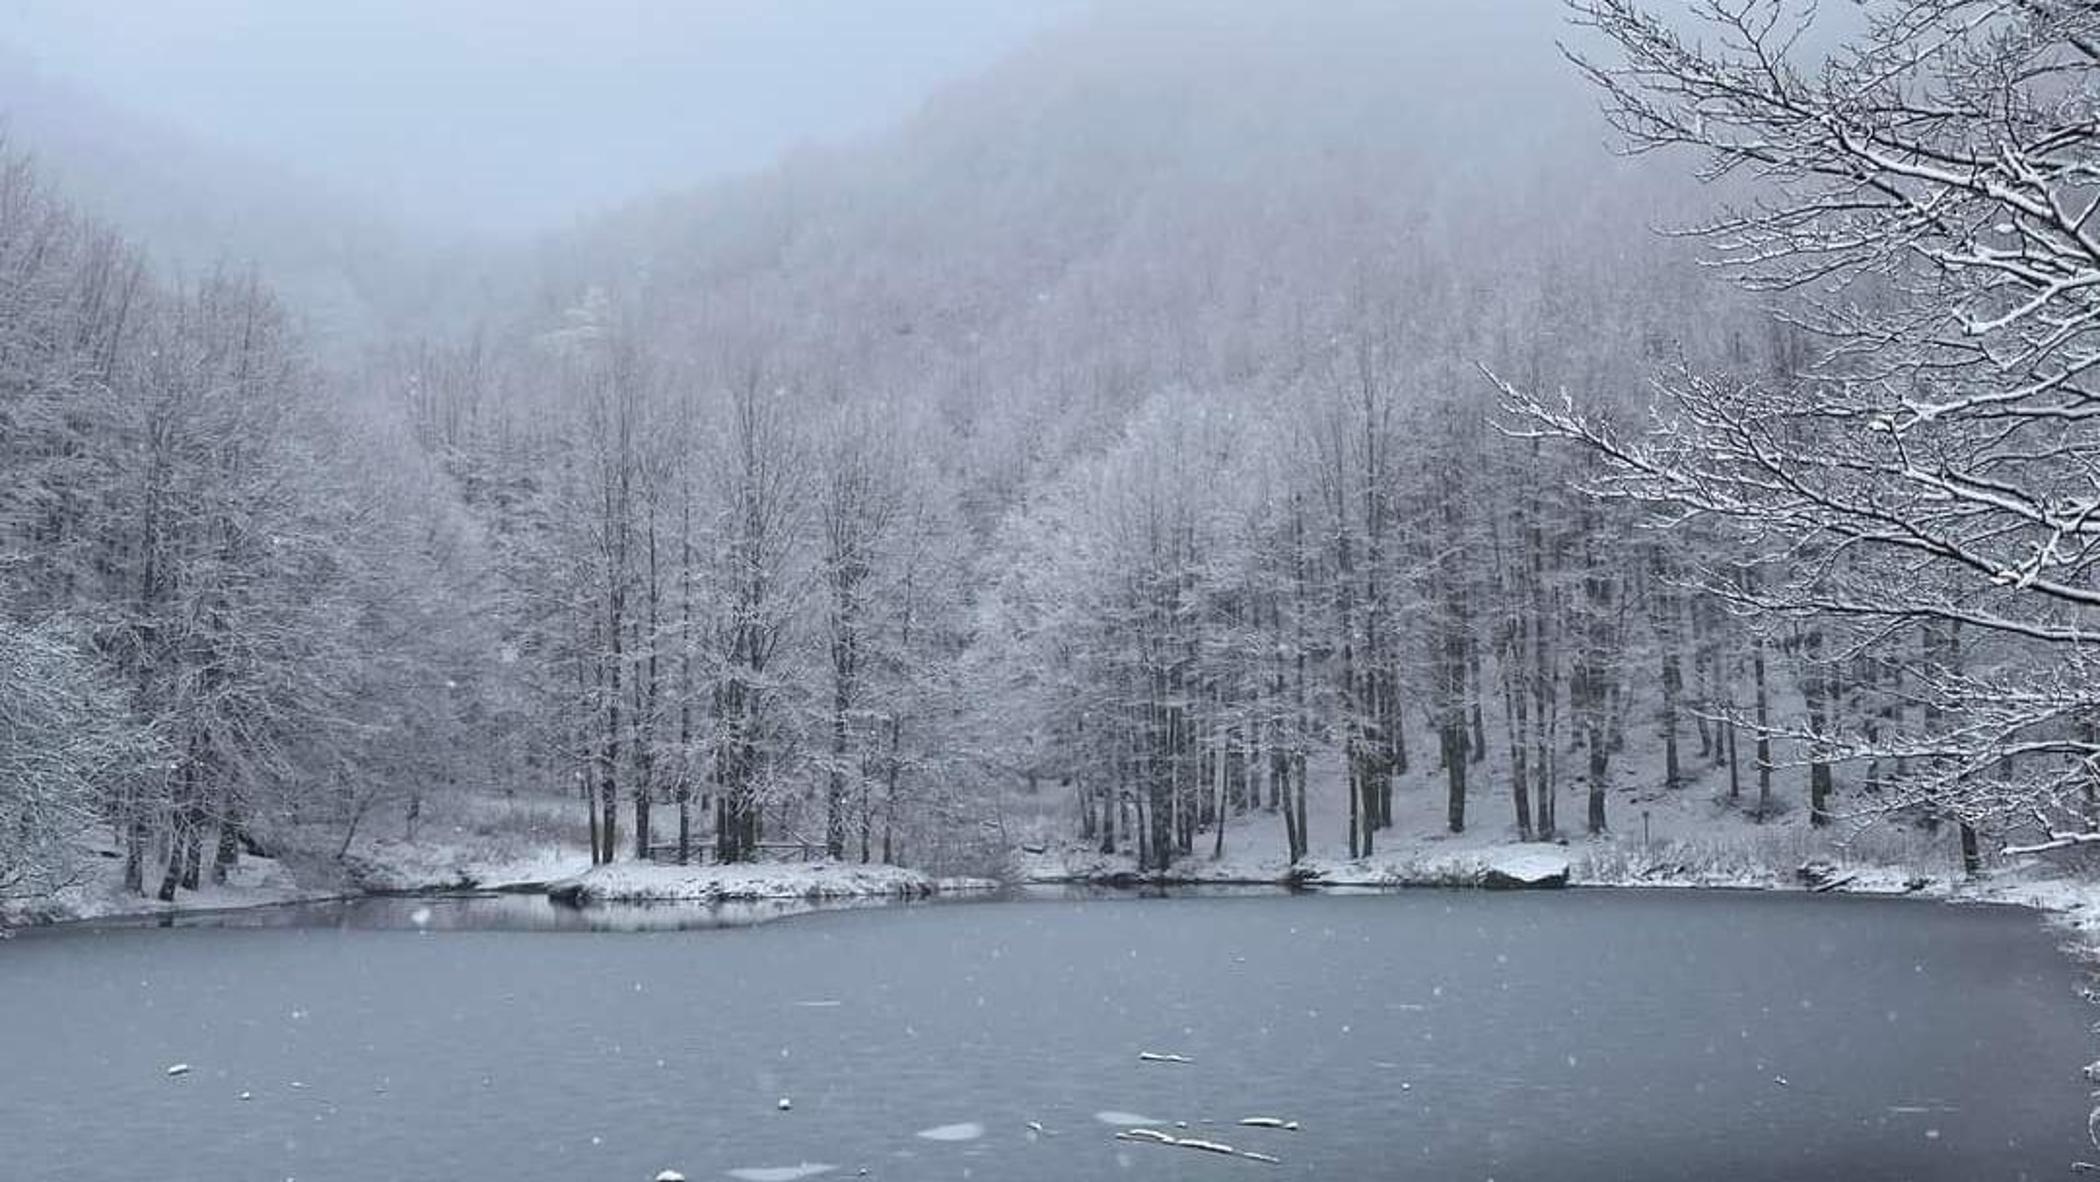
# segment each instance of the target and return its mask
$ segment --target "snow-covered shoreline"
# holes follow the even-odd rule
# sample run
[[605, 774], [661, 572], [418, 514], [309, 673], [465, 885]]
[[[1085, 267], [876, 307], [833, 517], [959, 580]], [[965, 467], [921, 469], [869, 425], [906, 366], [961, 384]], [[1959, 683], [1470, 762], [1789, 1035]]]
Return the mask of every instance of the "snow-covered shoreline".
[[197, 891], [181, 890], [173, 903], [124, 891], [117, 862], [91, 865], [85, 877], [47, 897], [0, 901], [0, 932], [18, 926], [39, 926], [96, 920], [213, 913], [345, 898], [343, 889], [300, 884], [289, 869], [275, 859], [248, 857], [229, 869], [225, 883], [204, 883]]
[[[1944, 902], [2010, 905], [2032, 909], [2069, 937], [2069, 950], [2084, 961], [2100, 963], [2100, 884], [2076, 879], [2034, 858], [1971, 879], [1881, 864], [1830, 865], [1804, 877], [1801, 867], [1685, 857], [1672, 845], [1633, 852], [1615, 842], [1473, 844], [1409, 843], [1364, 860], [1311, 856], [1292, 866], [1282, 857], [1185, 858], [1165, 872], [1139, 872], [1129, 856], [1103, 856], [1073, 847], [1017, 855], [1010, 880], [1019, 885], [1127, 888], [1256, 886], [1314, 891], [1443, 888], [1715, 889], [1922, 898]], [[268, 859], [246, 858], [225, 883], [181, 893], [173, 904], [123, 893], [104, 874], [33, 905], [0, 909], [0, 926], [211, 913], [391, 895], [440, 895], [466, 890], [541, 893], [563, 903], [716, 903], [770, 900], [911, 900], [988, 893], [1006, 884], [986, 878], [944, 878], [894, 866], [823, 862], [677, 866], [630, 862], [590, 868], [580, 851], [560, 847], [497, 859], [446, 846], [402, 846], [363, 851], [338, 883], [303, 886], [285, 866]]]
[[586, 906], [596, 903], [712, 903], [771, 900], [909, 899], [988, 893], [1005, 885], [994, 879], [934, 875], [894, 866], [828, 862], [687, 866], [626, 862], [592, 868], [582, 853], [562, 847], [517, 857], [485, 857], [449, 846], [412, 847], [400, 844], [347, 859], [335, 882], [302, 886], [287, 867], [271, 859], [247, 858], [230, 873], [228, 882], [180, 892], [173, 903], [124, 891], [111, 868], [96, 867], [87, 878], [49, 898], [0, 906], [0, 928], [214, 913], [363, 898], [452, 895], [467, 892], [544, 894], [560, 902]]
[[1558, 887], [1571, 882], [1572, 860], [1563, 846], [1513, 844], [1431, 852], [1411, 849], [1400, 855], [1366, 859], [1304, 858], [1294, 865], [1280, 858], [1208, 860], [1200, 857], [1183, 859], [1165, 870], [1139, 870], [1131, 857], [1071, 853], [1023, 855], [1018, 876], [1021, 882], [1046, 885], [1137, 886], [1282, 886], [1303, 889], [1335, 887]]
[[2068, 950], [2085, 962], [2100, 963], [2100, 882], [2080, 880], [2034, 859], [1965, 879], [1901, 866], [1812, 864], [1718, 867], [1667, 858], [1629, 858], [1608, 846], [1577, 844], [1509, 843], [1448, 850], [1425, 849], [1419, 844], [1368, 859], [1307, 858], [1292, 866], [1283, 859], [1183, 859], [1166, 870], [1137, 871], [1134, 858], [1068, 851], [1024, 855], [1019, 880], [1023, 885], [1096, 887], [1108, 889], [1240, 887], [1268, 887], [1307, 891], [1430, 888], [1454, 889], [1711, 890], [1925, 899], [1952, 904], [1993, 904], [2031, 909], [2069, 937]]
[[992, 891], [1002, 885], [990, 879], [942, 878], [892, 865], [824, 862], [677, 866], [632, 862], [607, 864], [548, 884], [545, 892], [556, 901], [580, 905], [617, 902], [679, 902], [702, 903], [772, 899], [925, 898], [937, 895]]

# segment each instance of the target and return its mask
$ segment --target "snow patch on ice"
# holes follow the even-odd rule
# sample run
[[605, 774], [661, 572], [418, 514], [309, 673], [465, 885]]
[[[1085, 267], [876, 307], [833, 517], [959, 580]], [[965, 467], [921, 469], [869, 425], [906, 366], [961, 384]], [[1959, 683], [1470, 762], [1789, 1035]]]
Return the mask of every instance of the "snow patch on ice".
[[979, 1122], [963, 1122], [938, 1126], [918, 1131], [915, 1135], [922, 1139], [941, 1142], [960, 1142], [978, 1139], [984, 1135], [985, 1127]]

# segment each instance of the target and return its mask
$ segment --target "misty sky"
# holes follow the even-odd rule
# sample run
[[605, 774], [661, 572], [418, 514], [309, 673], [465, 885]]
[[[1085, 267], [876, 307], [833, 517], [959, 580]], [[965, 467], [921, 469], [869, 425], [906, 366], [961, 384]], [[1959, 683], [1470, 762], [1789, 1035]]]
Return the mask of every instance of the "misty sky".
[[1082, 0], [357, 0], [0, 0], [0, 39], [51, 74], [177, 129], [285, 163], [351, 197], [437, 227], [502, 232], [544, 228], [639, 195], [761, 165], [799, 143], [833, 141], [897, 121], [946, 80], [982, 68], [1044, 26], [1080, 10]]

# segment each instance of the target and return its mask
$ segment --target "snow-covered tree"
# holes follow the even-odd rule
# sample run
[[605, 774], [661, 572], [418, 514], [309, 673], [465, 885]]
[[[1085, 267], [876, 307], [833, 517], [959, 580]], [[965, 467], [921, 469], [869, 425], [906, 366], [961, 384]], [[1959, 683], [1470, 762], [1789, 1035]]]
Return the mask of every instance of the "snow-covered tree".
[[1531, 388], [1510, 398], [1539, 430], [1583, 441], [1611, 464], [1603, 489], [1728, 526], [1755, 557], [1756, 580], [1707, 562], [1706, 582], [1755, 612], [1801, 620], [1803, 659], [1813, 665], [1837, 659], [1823, 621], [1842, 621], [1866, 643], [1883, 646], [1916, 629], [1963, 629], [1980, 643], [1968, 661], [1921, 657], [1907, 686], [1941, 725], [1868, 733], [1829, 714], [1815, 685], [1805, 739], [1825, 758], [1903, 760], [1906, 799], [2051, 845], [2092, 841], [2092, 678], [2095, 463], [2080, 439], [2092, 411], [2093, 314], [2100, 255], [2090, 232], [2100, 16], [2082, 4], [1950, 0], [1864, 6], [1861, 32], [1819, 57], [1805, 15], [1783, 2], [1699, 5], [1703, 37], [1630, 0], [1577, 0], [1577, 18], [1602, 36], [1604, 48], [1579, 60], [1634, 152], [1686, 146], [1703, 154], [1702, 175], [1747, 189], [1744, 199], [1700, 227], [1712, 249], [1804, 333], [1811, 350], [1778, 373], [1690, 365], [1666, 380], [1652, 421], [1623, 430]]

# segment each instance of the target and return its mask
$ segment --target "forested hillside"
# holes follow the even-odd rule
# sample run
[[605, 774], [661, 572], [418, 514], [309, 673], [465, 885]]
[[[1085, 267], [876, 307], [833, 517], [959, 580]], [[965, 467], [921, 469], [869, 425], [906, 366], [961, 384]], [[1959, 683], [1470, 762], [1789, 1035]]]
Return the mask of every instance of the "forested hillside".
[[118, 235], [71, 209], [18, 154], [0, 170], [0, 256], [6, 401], [0, 423], [6, 619], [7, 824], [0, 828], [0, 888], [42, 894], [77, 871], [83, 836], [116, 843], [127, 887], [168, 898], [229, 866], [264, 833], [273, 840], [345, 842], [377, 800], [412, 797], [453, 779], [481, 757], [466, 720], [486, 705], [445, 688], [471, 670], [490, 641], [473, 614], [475, 544], [440, 475], [418, 460], [404, 435], [346, 405], [337, 383], [317, 370], [276, 300], [254, 275], [225, 271], [182, 285], [160, 280]]
[[[1943, 736], [1963, 725], [1950, 672], [2036, 668], [2026, 640], [1946, 612], [1918, 619], [1801, 597], [1802, 571], [1847, 549], [1790, 550], [1777, 517], [1744, 528], [1677, 488], [1630, 484], [1609, 442], [1654, 428], [1657, 382], [1803, 392], [1827, 342], [1784, 284], [1745, 294], [1655, 226], [1699, 223], [1741, 180], [1694, 184], [1687, 160], [1611, 155], [1592, 91], [1551, 45], [1473, 13], [1462, 37], [1418, 12], [1361, 2], [1297, 11], [1168, 2], [1106, 10], [943, 93], [900, 129], [705, 191], [654, 198], [512, 257], [448, 295], [441, 319], [384, 316], [350, 362], [270, 293], [266, 268], [169, 274], [55, 193], [17, 150], [0, 194], [0, 588], [9, 766], [0, 767], [0, 895], [48, 894], [107, 843], [131, 888], [168, 897], [254, 850], [340, 860], [379, 829], [412, 839], [426, 806], [456, 820], [486, 800], [546, 801], [592, 858], [750, 859], [786, 839], [844, 858], [983, 869], [1044, 832], [1155, 870], [1222, 851], [1235, 816], [1280, 817], [1286, 860], [1333, 841], [1354, 856], [1441, 830], [1545, 841], [1623, 828], [1625, 794], [1681, 793], [1695, 817], [1948, 828], [1973, 866], [2018, 833], [2062, 824], [2046, 804], [1955, 789]], [[2048, 746], [2029, 767], [2075, 791], [2064, 748]]]
[[[1682, 188], [1612, 161], [1539, 94], [1534, 53], [1479, 66], [1479, 89], [1459, 96], [1415, 82], [1427, 45], [1369, 6], [1292, 21], [1174, 6], [1101, 20], [942, 98], [897, 135], [859, 150], [801, 158], [730, 189], [656, 203], [567, 245], [551, 269], [543, 309], [509, 334], [404, 357], [425, 431], [470, 491], [531, 485], [528, 497], [489, 506], [496, 522], [569, 518], [561, 563], [530, 562], [569, 581], [530, 595], [572, 615], [518, 620], [538, 658], [545, 761], [588, 759], [608, 833], [614, 797], [712, 794], [721, 836], [774, 800], [783, 820], [852, 853], [909, 816], [946, 834], [999, 791], [1056, 783], [1077, 831], [1158, 865], [1187, 852], [1216, 811], [1318, 790], [1359, 801], [1361, 847], [1389, 821], [1392, 775], [1451, 744], [1450, 825], [1464, 824], [1468, 765], [1492, 745], [1517, 762], [1489, 824], [1554, 835], [1568, 738], [1594, 739], [1597, 783], [1625, 726], [1646, 726], [1656, 706], [1631, 692], [1662, 628], [1680, 681], [1668, 704], [1687, 736], [1737, 690], [1747, 634], [1669, 590], [1661, 542], [1636, 536], [1637, 510], [1599, 507], [1578, 493], [1581, 458], [1503, 436], [1482, 367], [1635, 407], [1646, 370], [1692, 356], [1766, 365], [1776, 339], [1645, 228]], [[1466, 106], [1489, 93], [1536, 105], [1524, 131], [1447, 168]], [[1307, 759], [1329, 749], [1349, 752], [1347, 782], [1308, 788]], [[1577, 825], [1606, 823], [1602, 791]], [[567, 491], [539, 483], [549, 470], [575, 474]]]

